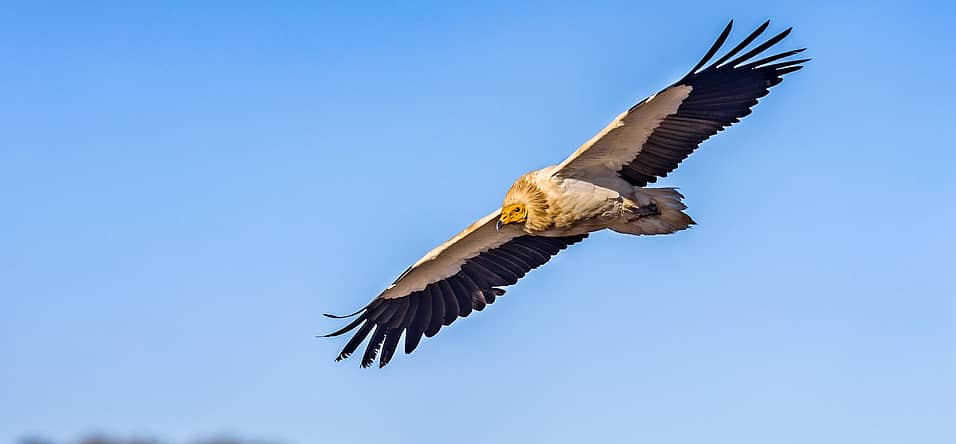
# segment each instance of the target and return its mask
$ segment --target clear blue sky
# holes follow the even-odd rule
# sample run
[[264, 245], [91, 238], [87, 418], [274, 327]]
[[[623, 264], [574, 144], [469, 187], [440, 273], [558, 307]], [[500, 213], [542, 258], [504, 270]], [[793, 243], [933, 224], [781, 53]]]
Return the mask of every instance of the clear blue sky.
[[[449, 6], [439, 3], [303, 6], [297, 2], [183, 2], [131, 6], [128, 2], [13, 2], [4, 4], [0, 27], [0, 443], [31, 434], [66, 440], [92, 431], [180, 440], [221, 433], [299, 443], [647, 442], [652, 443], [953, 443], [956, 412], [956, 175], [954, 91], [956, 10], [947, 2], [900, 6], [893, 2], [644, 2]], [[743, 122], [705, 144], [663, 184], [681, 187], [698, 226], [680, 235], [640, 238], [600, 233], [528, 276], [490, 309], [454, 324], [383, 370], [359, 370], [358, 361], [332, 362], [344, 341], [314, 338], [340, 325], [320, 313], [349, 311], [367, 302], [421, 254], [498, 205], [509, 182], [527, 170], [558, 162], [625, 108], [676, 79], [697, 61], [730, 17], [737, 21], [737, 39], [769, 17], [772, 30], [796, 27], [784, 48], [808, 47], [813, 61], [778, 87]]]

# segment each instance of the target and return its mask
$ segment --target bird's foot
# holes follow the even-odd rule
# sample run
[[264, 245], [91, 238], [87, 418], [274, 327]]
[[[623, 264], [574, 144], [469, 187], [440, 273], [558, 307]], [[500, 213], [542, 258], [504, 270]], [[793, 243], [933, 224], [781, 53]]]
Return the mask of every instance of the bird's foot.
[[661, 213], [656, 203], [653, 202], [648, 205], [635, 208], [630, 212], [638, 217], [659, 216]]

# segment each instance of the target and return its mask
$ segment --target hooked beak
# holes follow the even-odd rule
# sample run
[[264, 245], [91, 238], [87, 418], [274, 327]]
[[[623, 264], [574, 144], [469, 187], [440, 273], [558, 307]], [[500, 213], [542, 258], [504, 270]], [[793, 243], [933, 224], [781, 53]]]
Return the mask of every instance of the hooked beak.
[[496, 224], [496, 231], [500, 231], [503, 226], [505, 225], [503, 221], [500, 219], [499, 218]]

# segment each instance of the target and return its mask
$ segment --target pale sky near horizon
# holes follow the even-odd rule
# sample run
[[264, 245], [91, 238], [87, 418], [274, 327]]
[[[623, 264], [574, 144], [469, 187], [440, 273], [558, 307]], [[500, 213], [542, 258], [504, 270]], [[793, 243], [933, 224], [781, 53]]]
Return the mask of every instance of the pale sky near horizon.
[[[170, 1], [160, 2], [6, 2], [0, 21], [0, 352], [0, 443], [37, 435], [63, 442], [91, 433], [157, 437], [174, 443], [222, 433], [287, 443], [590, 442], [706, 443], [956, 443], [956, 208], [956, 163], [952, 76], [956, 63], [956, 9], [948, 2], [871, 2], [539, 3], [484, 2], [480, 6], [417, 2], [398, 5]], [[511, 181], [526, 171], [559, 162], [619, 113], [691, 69], [731, 17], [736, 21], [733, 44], [769, 17], [772, 32], [795, 27], [779, 49], [805, 48], [812, 61], [777, 87], [740, 123], [707, 142], [660, 186], [679, 186], [698, 225], [678, 235], [640, 238], [600, 232], [530, 274], [493, 305], [425, 340], [413, 355], [398, 354], [386, 369], [360, 369], [358, 359], [332, 362], [346, 339], [315, 339], [343, 324], [321, 317], [322, 312], [348, 313], [369, 301], [422, 254], [497, 206]]]

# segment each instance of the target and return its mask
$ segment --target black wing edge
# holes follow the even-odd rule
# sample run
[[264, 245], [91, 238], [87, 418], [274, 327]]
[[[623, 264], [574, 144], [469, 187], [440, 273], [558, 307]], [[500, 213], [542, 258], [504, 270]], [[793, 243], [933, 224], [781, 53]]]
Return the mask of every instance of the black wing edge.
[[528, 235], [516, 238], [496, 248], [485, 251], [467, 261], [457, 273], [443, 280], [429, 284], [426, 288], [403, 297], [388, 299], [376, 299], [350, 316], [325, 315], [337, 319], [358, 316], [341, 329], [319, 337], [333, 337], [357, 330], [337, 356], [336, 362], [347, 358], [371, 335], [360, 364], [363, 368], [371, 366], [378, 355], [380, 369], [388, 364], [393, 357], [403, 334], [405, 338], [405, 354], [410, 353], [416, 349], [423, 335], [431, 338], [444, 326], [451, 325], [458, 317], [466, 317], [474, 311], [480, 311], [506, 292], [498, 287], [513, 285], [529, 271], [542, 265], [562, 250], [586, 238], [587, 234], [564, 237], [544, 237]]
[[[730, 20], [714, 43], [701, 60], [680, 80], [673, 85], [685, 84], [691, 79], [704, 73], [721, 69], [752, 70], [764, 68], [767, 63], [797, 54], [806, 50], [805, 48], [782, 52], [741, 66], [741, 64], [772, 47], [788, 36], [793, 31], [791, 26], [744, 54], [732, 60], [727, 61], [735, 56], [766, 31], [772, 21], [767, 20], [732, 49], [723, 56], [702, 70], [700, 69], [709, 62], [725, 43], [733, 27], [733, 20]], [[810, 58], [785, 62], [786, 67], [794, 67], [810, 60]], [[779, 74], [781, 75], [798, 70], [798, 68]]]
[[[801, 69], [809, 59], [780, 60], [803, 52], [806, 48], [785, 51], [756, 60], [752, 60], [780, 42], [791, 33], [792, 27], [777, 34], [742, 54], [743, 50], [765, 32], [770, 24], [769, 19], [722, 56], [711, 62], [729, 37], [733, 24], [732, 19], [726, 26], [704, 56], [687, 74], [668, 88], [681, 85], [692, 86], [691, 94], [681, 103], [676, 113], [668, 117], [655, 129], [636, 158], [619, 171], [620, 176], [635, 186], [645, 186], [670, 173], [705, 140], [750, 114], [758, 99], [767, 95], [770, 88], [782, 82], [784, 75]], [[647, 101], [634, 105], [632, 110]]]

